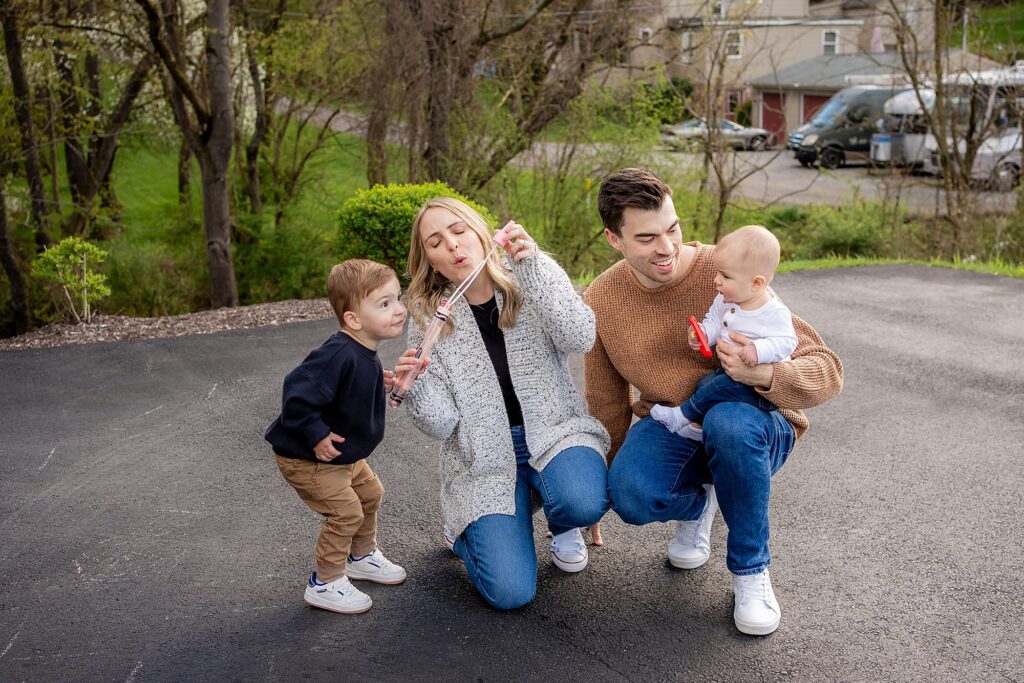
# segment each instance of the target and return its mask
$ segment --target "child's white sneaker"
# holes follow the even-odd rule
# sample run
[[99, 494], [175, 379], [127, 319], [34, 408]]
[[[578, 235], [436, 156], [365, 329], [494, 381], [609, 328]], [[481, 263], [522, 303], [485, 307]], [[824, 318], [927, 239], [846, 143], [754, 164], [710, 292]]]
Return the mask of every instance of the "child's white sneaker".
[[373, 552], [357, 560], [349, 554], [346, 571], [348, 578], [355, 580], [366, 580], [389, 585], [399, 584], [405, 581], [407, 577], [406, 571], [400, 566], [393, 563], [383, 556], [380, 550], [375, 548]]
[[580, 529], [576, 528], [554, 536], [551, 542], [551, 553], [553, 562], [559, 569], [571, 573], [579, 572], [587, 566], [589, 557], [587, 548], [582, 536]]
[[706, 483], [704, 487], [707, 493], [705, 509], [697, 520], [677, 522], [677, 529], [675, 535], [668, 545], [668, 555], [670, 563], [677, 568], [686, 569], [694, 569], [700, 567], [710, 558], [710, 532], [718, 506], [714, 486]]
[[777, 629], [781, 620], [781, 610], [773, 591], [768, 571], [766, 568], [763, 572], [751, 575], [732, 575], [732, 583], [735, 597], [734, 622], [739, 631], [748, 635], [768, 635]]
[[317, 578], [315, 570], [309, 579], [304, 596], [304, 601], [311, 606], [342, 614], [358, 614], [368, 611], [372, 605], [372, 601], [370, 597], [353, 586], [347, 577], [343, 576], [329, 583], [320, 582]]

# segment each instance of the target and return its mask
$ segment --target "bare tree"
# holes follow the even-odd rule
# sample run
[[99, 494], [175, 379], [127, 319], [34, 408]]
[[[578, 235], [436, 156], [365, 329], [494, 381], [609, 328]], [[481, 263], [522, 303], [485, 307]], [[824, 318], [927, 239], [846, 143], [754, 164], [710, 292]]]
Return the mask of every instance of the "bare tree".
[[[411, 180], [441, 179], [466, 192], [485, 186], [514, 156], [528, 149], [538, 135], [578, 96], [595, 68], [625, 40], [630, 0], [595, 3], [588, 0], [539, 0], [525, 7], [513, 1], [471, 0], [405, 0], [400, 3], [386, 3], [391, 29], [404, 37], [402, 41], [385, 47], [402, 55], [391, 59], [390, 81], [401, 83], [406, 142], [409, 147], [408, 175]], [[393, 98], [374, 91], [366, 103], [373, 109], [371, 120], [375, 169], [384, 167], [382, 138], [397, 107]]]
[[[60, 126], [53, 137], [63, 139], [68, 184], [74, 209], [65, 226], [65, 233], [84, 234], [90, 227], [97, 198], [107, 205], [116, 203], [110, 181], [119, 135], [132, 116], [138, 96], [149, 79], [154, 63], [152, 55], [140, 50], [135, 41], [99, 33], [96, 27], [113, 25], [121, 8], [102, 6], [95, 0], [79, 4], [69, 4], [48, 14], [48, 22], [59, 26], [52, 43]], [[100, 48], [112, 55], [104, 65], [99, 54]], [[114, 83], [104, 88], [104, 80]], [[127, 71], [127, 78], [116, 72]], [[102, 73], [106, 64], [109, 73]]]
[[230, 25], [228, 0], [210, 0], [206, 4], [204, 64], [191, 70], [183, 48], [181, 9], [179, 0], [161, 0], [159, 7], [151, 0], [135, 0], [145, 13], [149, 36], [157, 57], [165, 70], [170, 103], [175, 119], [200, 167], [203, 189], [203, 218], [211, 291], [211, 303], [214, 307], [237, 306], [238, 297], [231, 243], [232, 224], [228, 180], [234, 134], [234, 115], [231, 88], [231, 70], [229, 49]]

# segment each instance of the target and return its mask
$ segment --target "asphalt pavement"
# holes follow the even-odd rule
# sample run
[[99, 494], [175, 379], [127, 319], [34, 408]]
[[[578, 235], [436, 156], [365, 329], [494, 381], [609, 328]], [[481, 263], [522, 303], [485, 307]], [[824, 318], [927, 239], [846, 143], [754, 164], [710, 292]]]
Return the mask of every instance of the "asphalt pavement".
[[[1024, 281], [935, 268], [888, 266], [782, 274], [775, 288], [792, 309], [815, 326], [846, 363], [846, 387], [840, 398], [810, 411], [811, 428], [774, 482], [772, 504], [772, 578], [784, 613], [781, 628], [768, 638], [744, 637], [733, 628], [730, 580], [724, 563], [726, 527], [719, 516], [712, 533], [712, 560], [695, 571], [674, 570], [665, 559], [669, 525], [630, 527], [608, 514], [603, 548], [592, 548], [588, 570], [567, 576], [551, 564], [538, 522], [539, 588], [534, 604], [508, 614], [490, 610], [472, 590], [462, 566], [442, 544], [437, 499], [437, 445], [415, 429], [402, 409], [389, 411], [387, 435], [371, 461], [387, 489], [380, 517], [380, 546], [410, 573], [403, 586], [367, 586], [375, 607], [363, 616], [342, 616], [306, 607], [301, 600], [319, 522], [280, 478], [261, 432], [277, 413], [282, 376], [335, 329], [329, 320], [192, 337], [0, 353], [0, 681], [295, 680], [851, 680], [855, 681], [1024, 680], [1021, 561], [1024, 538]], [[396, 339], [382, 347], [383, 360], [393, 363], [404, 343]]]

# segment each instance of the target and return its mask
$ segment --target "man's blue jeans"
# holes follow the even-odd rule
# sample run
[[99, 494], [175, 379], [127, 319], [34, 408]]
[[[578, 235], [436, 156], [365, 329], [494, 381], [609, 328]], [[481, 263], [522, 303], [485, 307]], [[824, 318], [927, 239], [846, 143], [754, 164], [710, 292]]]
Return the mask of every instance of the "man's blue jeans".
[[523, 606], [532, 601], [536, 593], [537, 561], [533, 534], [531, 490], [540, 495], [550, 531], [556, 535], [575, 528], [596, 524], [609, 508], [606, 465], [603, 457], [595, 450], [585, 447], [573, 447], [560, 452], [549, 462], [542, 472], [538, 472], [527, 463], [530, 456], [522, 426], [511, 428], [517, 466], [517, 477], [515, 493], [515, 515], [492, 514], [482, 517], [469, 525], [456, 541], [453, 550], [463, 561], [472, 583], [484, 599], [495, 608], [508, 610]]
[[740, 383], [733, 379], [721, 368], [717, 368], [701, 379], [693, 395], [679, 407], [684, 415], [690, 422], [702, 423], [708, 410], [719, 403], [730, 402], [739, 402], [754, 406], [765, 411], [772, 411], [777, 410], [776, 406], [766, 399], [752, 387]]
[[778, 411], [767, 412], [745, 403], [721, 403], [708, 410], [703, 422], [704, 444], [674, 434], [650, 417], [642, 419], [631, 427], [609, 470], [609, 487], [613, 508], [627, 524], [641, 525], [657, 521], [696, 520], [706, 507], [706, 494], [702, 484], [714, 483], [719, 504], [728, 529], [727, 566], [732, 573], [742, 575], [761, 573], [770, 563], [768, 511], [772, 476], [782, 467], [794, 445], [794, 430]]

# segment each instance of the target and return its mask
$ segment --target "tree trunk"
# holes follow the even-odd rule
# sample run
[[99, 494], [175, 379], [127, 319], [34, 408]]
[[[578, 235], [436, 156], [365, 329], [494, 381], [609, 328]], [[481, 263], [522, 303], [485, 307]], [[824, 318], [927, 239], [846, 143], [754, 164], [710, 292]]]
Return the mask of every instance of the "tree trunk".
[[387, 155], [385, 145], [388, 127], [389, 112], [385, 109], [388, 105], [384, 102], [378, 102], [374, 108], [369, 118], [367, 132], [367, 180], [370, 187], [379, 184], [384, 184], [388, 183], [387, 172]]
[[41, 251], [52, 242], [49, 231], [45, 188], [41, 173], [30, 107], [30, 92], [22, 61], [22, 49], [14, 9], [9, 2], [4, 2], [0, 9], [0, 22], [3, 26], [5, 47], [15, 100], [15, 111], [20, 131], [24, 164], [29, 187], [31, 202], [31, 217], [35, 232], [35, 240], [37, 252]]
[[8, 229], [5, 198], [5, 188], [0, 181], [0, 261], [10, 285], [11, 295], [11, 305], [13, 316], [15, 333], [20, 334], [26, 332], [29, 326], [29, 304], [24, 274], [22, 272], [14, 240]]
[[452, 181], [447, 176], [447, 163], [450, 152], [449, 127], [449, 111], [453, 109], [455, 67], [453, 63], [454, 39], [454, 14], [457, 10], [448, 3], [439, 3], [445, 10], [435, 7], [433, 12], [440, 12], [442, 16], [431, 16], [432, 25], [427, 33], [427, 57], [429, 78], [426, 111], [427, 144], [424, 153], [425, 170], [429, 180]]
[[69, 233], [80, 234], [87, 222], [88, 207], [85, 202], [89, 181], [88, 164], [85, 152], [80, 141], [75, 135], [78, 122], [82, 115], [81, 106], [78, 96], [72, 58], [68, 55], [62, 42], [58, 40], [54, 42], [54, 63], [58, 74], [57, 91], [64, 144], [66, 172], [74, 210], [79, 217], [69, 223]]
[[179, 148], [179, 153], [177, 171], [178, 203], [179, 207], [186, 211], [191, 208], [191, 167], [192, 153], [190, 147], [187, 141], [183, 139]]
[[233, 105], [231, 95], [228, 0], [209, 0], [207, 20], [207, 70], [210, 116], [206, 129], [200, 137], [201, 150], [198, 156], [203, 181], [203, 211], [211, 285], [211, 303], [215, 308], [238, 305], [238, 297], [231, 246], [230, 198], [228, 180], [234, 131]]
[[257, 214], [262, 211], [262, 195], [259, 171], [259, 153], [268, 128], [267, 94], [261, 82], [257, 58], [251, 45], [247, 43], [246, 50], [250, 78], [253, 84], [256, 113], [255, 127], [251, 137], [245, 149], [245, 191], [249, 201], [251, 214]]

